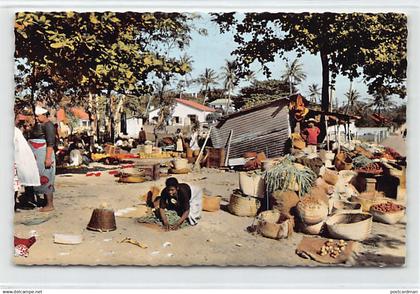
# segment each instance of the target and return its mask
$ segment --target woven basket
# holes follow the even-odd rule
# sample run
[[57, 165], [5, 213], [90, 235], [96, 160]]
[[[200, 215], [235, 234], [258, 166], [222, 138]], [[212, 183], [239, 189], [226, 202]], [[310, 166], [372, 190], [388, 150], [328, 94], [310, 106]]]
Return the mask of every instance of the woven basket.
[[365, 212], [369, 212], [372, 205], [383, 203], [387, 201], [387, 200], [382, 193], [372, 192], [364, 192], [357, 195], [353, 195], [351, 198], [351, 202], [356, 202], [361, 204], [362, 206], [362, 211]]
[[204, 195], [203, 198], [202, 210], [210, 212], [214, 212], [219, 210], [220, 208], [220, 204], [222, 196], [219, 195], [215, 196], [210, 196]]
[[233, 193], [230, 198], [229, 207], [230, 212], [235, 215], [240, 216], [255, 216], [260, 206], [260, 203], [256, 198], [252, 197], [245, 196], [234, 193]]
[[124, 183], [142, 183], [146, 181], [147, 181], [145, 177], [144, 179], [144, 176], [138, 175], [124, 175], [119, 178], [119, 182]]
[[323, 229], [325, 225], [325, 221], [318, 222], [320, 223], [310, 225], [303, 223], [301, 223], [301, 231], [304, 233], [312, 235], [316, 235], [320, 234]]
[[372, 215], [365, 213], [340, 213], [334, 215], [329, 218], [326, 223], [329, 233], [333, 238], [350, 240], [361, 241], [365, 240], [369, 236], [371, 232], [372, 224]]
[[325, 169], [325, 171], [322, 178], [323, 178], [326, 183], [330, 185], [334, 185], [338, 182], [339, 178], [338, 173], [334, 171], [328, 170], [330, 169]]
[[183, 158], [183, 159], [178, 158], [174, 160], [174, 166], [175, 170], [180, 170], [188, 168], [188, 160]]
[[342, 152], [338, 154], [337, 155], [335, 159], [335, 166], [339, 171], [344, 170], [351, 170], [353, 167], [352, 158], [348, 155]]
[[89, 224], [87, 225], [87, 229], [95, 231], [103, 232], [107, 232], [111, 231], [116, 230], [116, 223], [115, 218], [114, 211], [109, 209], [94, 209]]
[[144, 153], [148, 154], [152, 154], [153, 150], [153, 145], [144, 145]]
[[318, 203], [306, 204], [305, 203], [301, 201], [297, 204], [296, 208], [299, 215], [303, 223], [311, 225], [320, 223], [326, 219], [328, 215], [328, 204], [324, 203], [319, 200], [318, 199]]
[[334, 200], [333, 206], [332, 209], [332, 213], [336, 214], [337, 213], [361, 213], [362, 211], [362, 206], [360, 203], [344, 201], [342, 200]]
[[170, 169], [167, 171], [171, 174], [187, 174], [191, 172], [191, 169], [187, 168], [183, 168], [185, 169]]
[[373, 209], [375, 208], [371, 206], [370, 213], [373, 217], [373, 220], [387, 224], [395, 224], [397, 223], [404, 217], [405, 213], [405, 208], [399, 211], [391, 212], [381, 212]]
[[274, 210], [268, 210], [270, 211], [265, 211], [259, 214], [257, 218], [258, 219], [257, 226], [257, 231], [263, 236], [268, 238], [277, 239], [282, 239], [291, 236], [293, 229], [293, 225], [290, 218], [284, 214], [282, 214], [278, 211]]
[[255, 174], [253, 174], [249, 175], [248, 173], [244, 172], [240, 172], [239, 175], [239, 186], [243, 193], [249, 196], [263, 198], [265, 194], [265, 185], [263, 176]]

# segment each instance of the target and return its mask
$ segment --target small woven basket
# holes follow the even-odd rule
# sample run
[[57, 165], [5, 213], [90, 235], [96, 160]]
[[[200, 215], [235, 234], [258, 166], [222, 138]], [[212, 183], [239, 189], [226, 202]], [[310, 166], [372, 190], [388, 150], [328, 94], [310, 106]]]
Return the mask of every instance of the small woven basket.
[[251, 217], [256, 215], [258, 210], [260, 206], [260, 202], [255, 198], [254, 197], [250, 197], [233, 193], [230, 198], [229, 207], [230, 212], [235, 215], [240, 216], [247, 216]]
[[94, 209], [89, 224], [87, 225], [87, 229], [95, 231], [103, 232], [107, 232], [116, 230], [116, 224], [114, 211], [109, 209]]

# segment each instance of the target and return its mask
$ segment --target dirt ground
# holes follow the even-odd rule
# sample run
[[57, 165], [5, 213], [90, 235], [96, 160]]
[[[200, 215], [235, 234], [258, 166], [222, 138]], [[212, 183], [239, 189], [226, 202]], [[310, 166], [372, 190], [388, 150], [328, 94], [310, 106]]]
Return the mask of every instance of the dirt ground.
[[[197, 185], [208, 190], [210, 194], [223, 196], [222, 210], [215, 212], [203, 212], [201, 220], [197, 226], [185, 228], [177, 231], [163, 232], [137, 223], [135, 219], [116, 217], [117, 230], [110, 232], [94, 232], [86, 229], [93, 210], [103, 203], [116, 210], [143, 204], [139, 197], [147, 192], [152, 185], [164, 186], [165, 177], [158, 181], [135, 184], [125, 184], [116, 182], [116, 178], [104, 171], [100, 177], [87, 177], [83, 174], [70, 174], [56, 176], [55, 211], [51, 213], [42, 213], [35, 211], [23, 211], [15, 213], [15, 235], [21, 238], [28, 238], [32, 232], [37, 235], [37, 241], [30, 249], [29, 257], [13, 257], [16, 264], [25, 265], [37, 264], [62, 265], [181, 265], [216, 265], [225, 266], [229, 265], [284, 266], [326, 266], [315, 261], [299, 257], [294, 251], [304, 235], [296, 232], [288, 239], [274, 240], [250, 233], [245, 230], [253, 223], [254, 217], [238, 217], [228, 212], [225, 207], [233, 190], [239, 187], [238, 173], [213, 169], [202, 169], [200, 173], [193, 173], [178, 176], [179, 181]], [[392, 226], [374, 222], [371, 237], [359, 245], [358, 252], [343, 266], [396, 266], [404, 264], [405, 248], [405, 221]], [[60, 245], [53, 242], [54, 233], [71, 234], [80, 234], [84, 237], [82, 243], [77, 245]], [[124, 237], [129, 237], [147, 245], [148, 249], [143, 249], [131, 244], [119, 243]], [[21, 224], [27, 219], [38, 220], [42, 218], [49, 220], [36, 225]]]

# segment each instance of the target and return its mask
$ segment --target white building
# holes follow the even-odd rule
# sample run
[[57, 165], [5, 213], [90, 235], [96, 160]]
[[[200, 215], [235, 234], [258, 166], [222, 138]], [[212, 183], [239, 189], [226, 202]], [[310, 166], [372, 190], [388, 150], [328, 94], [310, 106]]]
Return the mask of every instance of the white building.
[[[197, 121], [201, 123], [205, 123], [207, 116], [211, 113], [215, 112], [215, 109], [206, 106], [191, 100], [180, 99], [178, 98], [172, 112], [168, 125], [179, 126], [187, 126], [191, 125], [193, 121]], [[149, 122], [157, 121], [159, 115], [160, 107], [149, 112]]]
[[[356, 127], [354, 121], [349, 124], [350, 135], [351, 134], [353, 138], [358, 140], [379, 143], [386, 139], [390, 134], [390, 129], [387, 127]], [[343, 142], [345, 141], [345, 135], [347, 126], [341, 125], [339, 126], [331, 126], [328, 128], [328, 132], [330, 139], [335, 140], [337, 132], [337, 130], [340, 134], [340, 141]]]
[[127, 136], [129, 137], [138, 138], [139, 133], [141, 129], [143, 126], [143, 119], [141, 118], [136, 117], [126, 118], [126, 128]]
[[233, 106], [232, 100], [229, 102], [228, 100], [230, 99], [217, 99], [209, 103], [210, 106], [216, 109], [219, 109], [223, 111], [225, 113], [228, 108], [228, 104], [229, 106], [229, 112], [234, 112], [235, 110]]

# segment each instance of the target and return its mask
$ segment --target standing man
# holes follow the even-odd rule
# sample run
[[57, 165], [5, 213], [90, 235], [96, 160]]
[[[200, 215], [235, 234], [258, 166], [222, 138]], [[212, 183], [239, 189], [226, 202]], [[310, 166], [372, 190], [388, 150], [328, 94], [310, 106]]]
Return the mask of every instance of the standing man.
[[[162, 190], [159, 207], [159, 211], [163, 226], [167, 230], [178, 230], [188, 218], [189, 225], [196, 225], [201, 215], [202, 205], [202, 197], [203, 193], [201, 188], [189, 185], [185, 183], [179, 183], [176, 178], [171, 177], [166, 180], [166, 187]], [[175, 211], [180, 218], [175, 224], [169, 224], [165, 210], [170, 210]]]
[[56, 167], [55, 164], [55, 156], [54, 149], [56, 137], [56, 131], [53, 123], [49, 119], [49, 113], [47, 109], [37, 106], [35, 110], [36, 120], [38, 125], [37, 131], [32, 132], [30, 141], [29, 139], [30, 146], [35, 156], [39, 172], [41, 186], [34, 187], [34, 192], [37, 194], [44, 194], [47, 204], [38, 211], [42, 212], [48, 212], [54, 210], [53, 199], [55, 176]]
[[146, 141], [146, 133], [142, 127], [139, 133], [138, 139], [139, 141], [139, 145], [143, 145]]
[[315, 125], [316, 120], [312, 118], [308, 120], [308, 127], [303, 130], [302, 135], [305, 141], [310, 153], [316, 153], [317, 151], [318, 137], [320, 133], [320, 129], [316, 126]]

